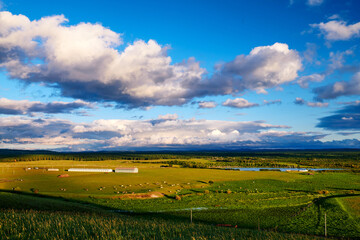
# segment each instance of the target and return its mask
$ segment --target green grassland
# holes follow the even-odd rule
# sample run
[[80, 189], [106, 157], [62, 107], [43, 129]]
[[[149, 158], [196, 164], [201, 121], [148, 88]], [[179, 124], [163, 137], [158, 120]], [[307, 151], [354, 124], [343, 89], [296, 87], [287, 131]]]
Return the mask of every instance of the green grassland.
[[82, 214], [71, 212], [64, 212], [26, 211], [7, 210], [0, 213], [0, 224], [1, 228], [0, 235], [0, 239], [215, 239], [280, 239], [316, 239], [318, 237], [295, 234], [288, 234], [265, 231], [258, 231], [243, 229], [217, 227], [212, 225], [199, 223], [190, 224], [180, 220], [164, 219], [156, 217], [140, 216], [135, 217], [105, 213], [99, 214]]
[[190, 224], [187, 217], [178, 216], [174, 217], [170, 215], [162, 214], [130, 215], [113, 213], [108, 210], [92, 204], [86, 205], [71, 201], [64, 201], [64, 199], [18, 193], [0, 192], [0, 198], [5, 202], [1, 202], [2, 209], [0, 212], [0, 239], [281, 239], [317, 239], [317, 236], [312, 236], [297, 234], [278, 233], [274, 231], [260, 231], [248, 229], [230, 228], [218, 227], [213, 224], [209, 224], [199, 221]]
[[[325, 212], [327, 217], [327, 236], [351, 238], [360, 238], [360, 175], [355, 161], [348, 159], [354, 167], [348, 167], [352, 171], [314, 172], [309, 175], [297, 172], [265, 171], [261, 172], [229, 171], [213, 168], [196, 168], [174, 163], [189, 162], [214, 167], [215, 157], [191, 157], [172, 159], [127, 159], [92, 161], [62, 160], [14, 161], [0, 162], [0, 239], [82, 239], [86, 238], [133, 239], [208, 239], [310, 239], [324, 235]], [[103, 168], [128, 167], [139, 167], [139, 174], [111, 173], [78, 173], [65, 171], [70, 167]], [[60, 172], [49, 172], [46, 168], [59, 168]], [[58, 178], [60, 174], [68, 174], [70, 177]], [[233, 227], [218, 227], [227, 223]], [[190, 211], [192, 211], [192, 225], [190, 221]], [[168, 163], [171, 167], [161, 167]], [[332, 162], [330, 166], [338, 165]], [[31, 237], [28, 232], [34, 233]]]

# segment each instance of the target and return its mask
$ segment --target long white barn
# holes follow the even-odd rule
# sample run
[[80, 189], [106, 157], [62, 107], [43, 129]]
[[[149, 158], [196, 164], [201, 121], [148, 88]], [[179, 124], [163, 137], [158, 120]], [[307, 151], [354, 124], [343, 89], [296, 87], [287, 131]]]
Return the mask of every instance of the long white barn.
[[113, 172], [113, 170], [111, 169], [104, 169], [88, 168], [69, 168], [68, 171], [71, 172]]
[[138, 173], [138, 168], [116, 168], [115, 171], [115, 173]]

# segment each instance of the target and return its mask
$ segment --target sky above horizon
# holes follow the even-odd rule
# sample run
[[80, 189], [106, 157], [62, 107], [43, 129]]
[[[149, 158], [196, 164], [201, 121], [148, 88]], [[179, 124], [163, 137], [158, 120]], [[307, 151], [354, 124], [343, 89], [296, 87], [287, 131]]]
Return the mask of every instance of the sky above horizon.
[[248, 148], [315, 148], [360, 148], [360, 45], [360, 0], [326, 0], [228, 1], [199, 0], [195, 1], [86, 1], [0, 0], [0, 148], [25, 149], [49, 149], [63, 151], [113, 150], [190, 150], [209, 149], [232, 150]]

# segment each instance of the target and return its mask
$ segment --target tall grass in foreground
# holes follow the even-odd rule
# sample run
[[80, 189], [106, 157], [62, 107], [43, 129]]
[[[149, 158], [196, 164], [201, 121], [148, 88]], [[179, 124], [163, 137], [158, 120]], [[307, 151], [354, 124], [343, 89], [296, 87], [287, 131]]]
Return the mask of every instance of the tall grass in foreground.
[[84, 213], [54, 212], [27, 210], [2, 210], [0, 213], [0, 239], [204, 239], [298, 239], [315, 239], [315, 236], [308, 236], [270, 232], [218, 227], [213, 225], [199, 224], [192, 224], [180, 221], [173, 221], [151, 218], [136, 217], [116, 214], [96, 214]]

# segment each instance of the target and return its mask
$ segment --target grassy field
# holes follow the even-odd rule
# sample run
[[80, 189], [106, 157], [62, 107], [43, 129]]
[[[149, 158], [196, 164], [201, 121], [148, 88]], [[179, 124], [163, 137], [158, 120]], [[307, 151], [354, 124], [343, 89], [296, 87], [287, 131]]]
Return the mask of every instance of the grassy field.
[[198, 223], [192, 224], [177, 220], [165, 219], [154, 217], [139, 217], [121, 216], [113, 214], [83, 214], [64, 212], [25, 211], [20, 211], [8, 210], [0, 213], [0, 224], [1, 228], [0, 235], [0, 239], [225, 239], [304, 239], [316, 239], [316, 237], [296, 234], [287, 234], [264, 231], [259, 231], [231, 228], [224, 228], [211, 225]]
[[317, 237], [298, 234], [294, 234], [278, 233], [274, 231], [255, 230], [230, 227], [220, 227], [213, 224], [209, 224], [199, 221], [190, 224], [188, 217], [174, 216], [163, 214], [138, 214], [134, 215], [113, 213], [107, 209], [102, 208], [93, 204], [86, 205], [71, 201], [64, 201], [64, 199], [45, 196], [20, 193], [0, 192], [1, 203], [0, 220], [0, 239], [281, 239], [317, 239]]
[[[264, 171], [260, 172], [228, 171], [217, 169], [207, 169], [170, 167], [162, 168], [163, 163], [158, 163], [154, 160], [144, 163], [139, 161], [119, 160], [93, 161], [51, 160], [25, 162], [0, 162], [0, 202], [1, 214], [0, 227], [0, 239], [28, 239], [28, 235], [22, 231], [35, 231], [36, 226], [41, 226], [33, 238], [86, 238], [91, 235], [95, 239], [105, 238], [114, 239], [134, 239], [137, 234], [139, 239], [215, 239], [219, 235], [226, 239], [312, 239], [315, 235], [320, 236], [324, 235], [324, 215], [327, 214], [327, 236], [354, 238], [360, 237], [360, 174], [356, 172], [315, 172], [311, 175], [295, 172]], [[92, 167], [111, 168], [132, 166], [139, 167], [139, 174], [103, 173], [77, 173], [64, 171], [71, 167]], [[59, 168], [60, 172], [48, 172], [46, 168]], [[68, 174], [70, 177], [58, 178], [60, 174]], [[189, 224], [191, 208], [193, 224]], [[217, 227], [228, 223], [231, 227]], [[26, 223], [35, 223], [30, 227], [26, 227]], [[62, 225], [65, 220], [72, 224]], [[57, 229], [52, 232], [46, 229]], [[74, 232], [80, 227], [79, 233]], [[197, 159], [202, 162], [207, 160]]]
[[[306, 176], [291, 173], [285, 174], [278, 172], [241, 172], [212, 169], [178, 168], [160, 168], [160, 164], [135, 164], [140, 170], [139, 174], [94, 173], [88, 173], [66, 172], [65, 170], [71, 167], [89, 167], [114, 168], [119, 166], [124, 167], [134, 166], [134, 163], [130, 163], [121, 161], [94, 161], [89, 162], [67, 161], [56, 161], [56, 165], [53, 161], [36, 161], [32, 162], [6, 163], [0, 163], [0, 173], [3, 179], [9, 179], [11, 182], [0, 182], [0, 188], [5, 189], [11, 189], [18, 186], [22, 191], [30, 191], [31, 188], [37, 188], [43, 193], [50, 194], [61, 193], [60, 188], [66, 189], [66, 195], [71, 193], [85, 195], [93, 194], [98, 195], [113, 195], [115, 191], [114, 186], [122, 192], [156, 191], [170, 193], [182, 188], [196, 188], [209, 186], [208, 181], [238, 181], [256, 179], [273, 179], [287, 181], [291, 181], [301, 178], [306, 178]], [[46, 167], [59, 168], [60, 172], [47, 172]], [[70, 174], [69, 178], [56, 178], [61, 174]], [[25, 171], [25, 167], [36, 167], [41, 169]], [[100, 192], [99, 187], [105, 187]], [[88, 188], [88, 192], [83, 190]]]

